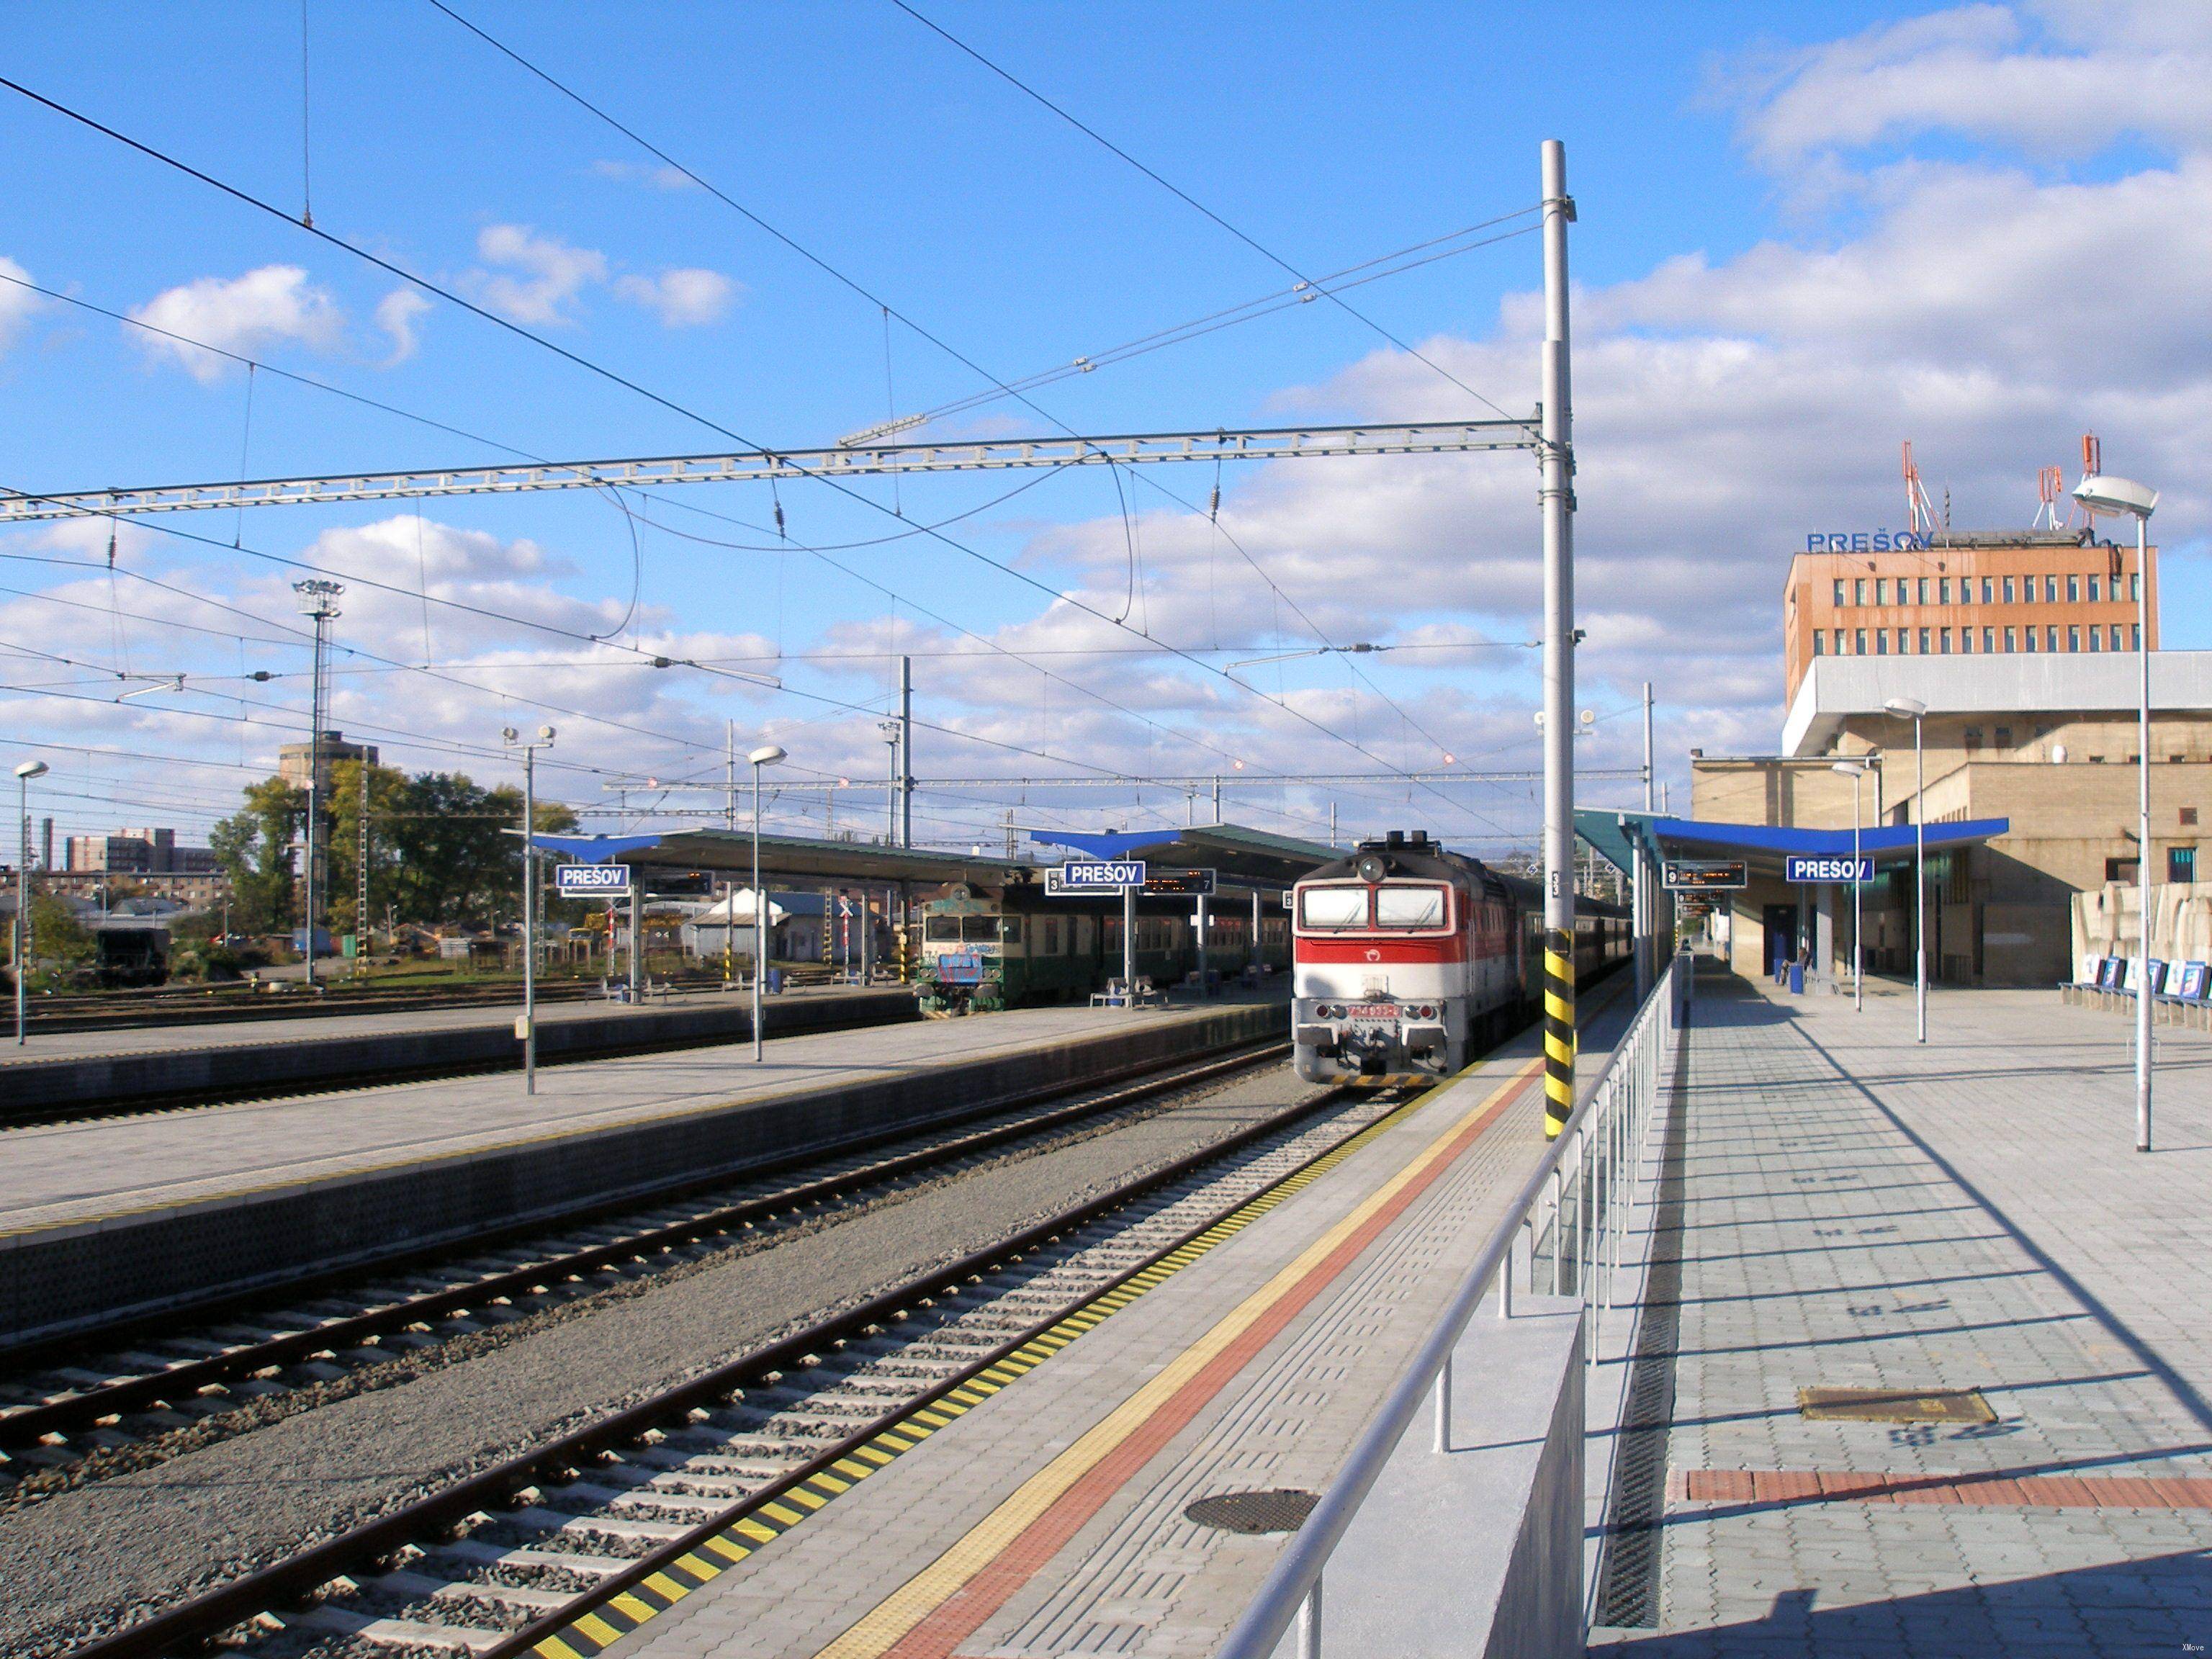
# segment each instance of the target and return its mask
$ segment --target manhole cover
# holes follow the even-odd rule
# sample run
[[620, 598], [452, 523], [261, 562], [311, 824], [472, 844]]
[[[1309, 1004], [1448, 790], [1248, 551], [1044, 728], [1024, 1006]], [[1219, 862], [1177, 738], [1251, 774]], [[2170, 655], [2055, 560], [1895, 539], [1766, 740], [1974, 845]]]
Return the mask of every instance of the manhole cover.
[[1296, 1489], [1274, 1489], [1220, 1494], [1199, 1499], [1188, 1505], [1184, 1512], [1188, 1518], [1204, 1526], [1240, 1534], [1252, 1534], [1296, 1532], [1318, 1503], [1318, 1493]]
[[1800, 1413], [1808, 1419], [1908, 1423], [1987, 1424], [1994, 1421], [1996, 1415], [1978, 1391], [1971, 1389], [1926, 1390], [1834, 1389], [1810, 1389], [1799, 1390]]

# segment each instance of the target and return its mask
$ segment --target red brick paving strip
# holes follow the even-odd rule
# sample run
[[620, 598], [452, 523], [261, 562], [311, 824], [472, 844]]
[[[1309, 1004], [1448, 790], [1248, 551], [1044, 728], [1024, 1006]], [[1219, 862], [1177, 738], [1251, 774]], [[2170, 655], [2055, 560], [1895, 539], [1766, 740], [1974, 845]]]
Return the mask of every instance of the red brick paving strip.
[[1668, 1498], [1682, 1502], [1760, 1504], [1850, 1501], [2018, 1507], [2082, 1507], [2166, 1510], [2212, 1509], [2212, 1478], [2043, 1476], [2002, 1474], [1942, 1475], [1826, 1471], [1675, 1470], [1668, 1479]]

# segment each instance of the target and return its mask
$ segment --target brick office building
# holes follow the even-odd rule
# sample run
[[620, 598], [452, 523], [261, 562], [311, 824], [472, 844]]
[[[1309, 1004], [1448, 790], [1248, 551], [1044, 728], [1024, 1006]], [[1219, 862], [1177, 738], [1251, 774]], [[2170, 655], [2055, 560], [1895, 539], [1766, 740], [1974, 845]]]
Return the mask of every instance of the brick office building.
[[[1812, 663], [1830, 657], [2112, 653], [2136, 648], [2136, 550], [2095, 539], [2086, 531], [1934, 532], [1930, 536], [1825, 534], [1808, 538], [1818, 545], [1792, 558], [1784, 600], [1785, 696], [1793, 702]], [[2150, 647], [2158, 649], [2157, 549], [2148, 549]]]

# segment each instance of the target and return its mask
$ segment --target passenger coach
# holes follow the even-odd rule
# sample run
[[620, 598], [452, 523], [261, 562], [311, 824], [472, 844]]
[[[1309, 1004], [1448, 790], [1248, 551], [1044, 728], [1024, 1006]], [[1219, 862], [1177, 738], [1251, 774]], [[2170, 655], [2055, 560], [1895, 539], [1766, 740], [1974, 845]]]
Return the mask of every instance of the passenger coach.
[[[1317, 1082], [1402, 1083], [1450, 1076], [1534, 1016], [1540, 999], [1540, 891], [1535, 884], [1502, 874], [1431, 842], [1425, 832], [1392, 832], [1382, 841], [1363, 843], [1352, 856], [1313, 871], [1292, 890], [1295, 1065], [1301, 1077]], [[1586, 981], [1627, 959], [1631, 947], [1627, 915], [1620, 907], [1579, 900], [1576, 957], [1577, 981]]]

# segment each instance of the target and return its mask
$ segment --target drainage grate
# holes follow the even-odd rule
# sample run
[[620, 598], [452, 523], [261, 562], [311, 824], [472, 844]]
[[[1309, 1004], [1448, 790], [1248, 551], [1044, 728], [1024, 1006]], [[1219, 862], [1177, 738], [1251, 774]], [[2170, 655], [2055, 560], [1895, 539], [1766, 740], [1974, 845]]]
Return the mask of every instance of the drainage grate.
[[1680, 1083], [1686, 1072], [1691, 1031], [1686, 1029], [1678, 1040], [1673, 1094], [1662, 1147], [1660, 1176], [1652, 1218], [1653, 1244], [1616, 1458], [1613, 1505], [1603, 1532], [1595, 1624], [1606, 1626], [1652, 1628], [1660, 1624], [1662, 1534], [1668, 1438], [1674, 1413], [1683, 1252], [1684, 1172], [1688, 1105]]
[[1987, 1424], [1996, 1421], [1996, 1414], [1978, 1391], [1972, 1389], [1912, 1390], [1823, 1388], [1799, 1389], [1799, 1412], [1807, 1419], [1897, 1423], [1936, 1423]]
[[1220, 1494], [1196, 1500], [1185, 1508], [1186, 1517], [1201, 1525], [1237, 1534], [1255, 1534], [1295, 1532], [1305, 1521], [1319, 1500], [1318, 1493], [1296, 1489], [1274, 1489]]

